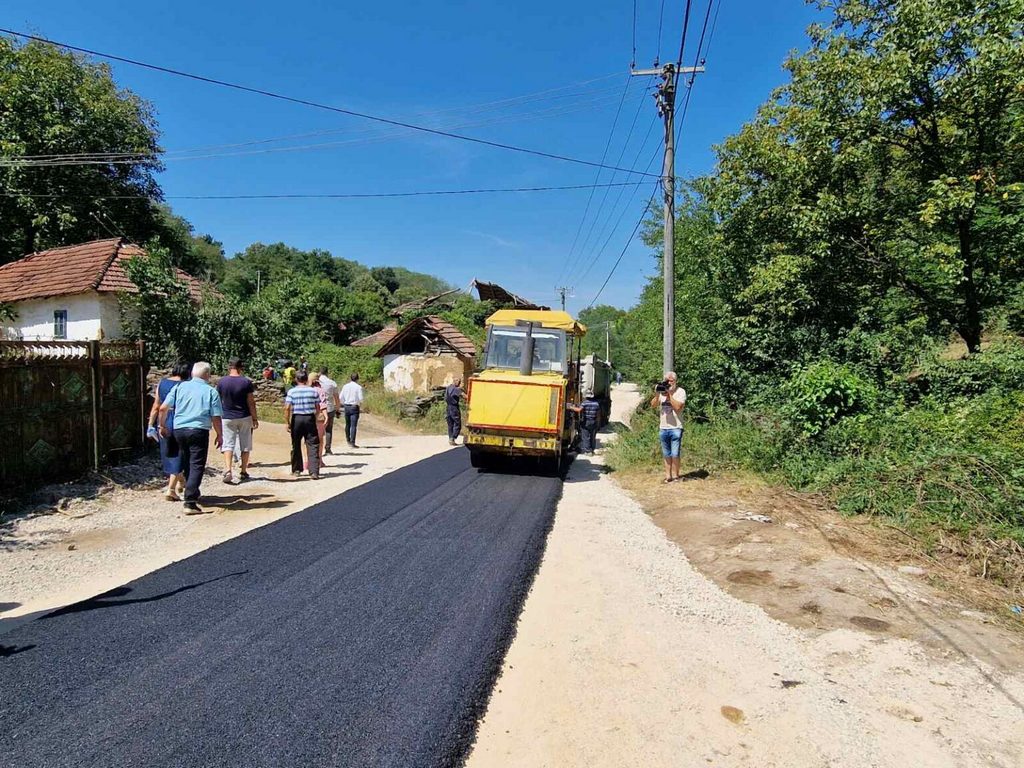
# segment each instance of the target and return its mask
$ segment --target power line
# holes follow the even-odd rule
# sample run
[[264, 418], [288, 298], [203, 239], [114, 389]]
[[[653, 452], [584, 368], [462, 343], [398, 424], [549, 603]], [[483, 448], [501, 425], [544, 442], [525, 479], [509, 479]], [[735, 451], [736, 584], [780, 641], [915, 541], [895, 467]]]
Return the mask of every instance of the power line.
[[[507, 188], [485, 188], [450, 190], [427, 190], [403, 192], [363, 193], [311, 193], [281, 194], [237, 194], [215, 195], [167, 195], [163, 199], [198, 200], [253, 200], [276, 199], [367, 199], [505, 193], [518, 193], [581, 190], [588, 189], [595, 185], [583, 184], [579, 185], [523, 187]], [[1, 191], [0, 196], [9, 197], [43, 198], [62, 198], [68, 196], [54, 193], [40, 194], [11, 191]], [[101, 195], [88, 197], [95, 200], [154, 199], [144, 195]], [[602, 184], [597, 186], [639, 186], [644, 182], [617, 182], [608, 185]]]
[[[567, 271], [570, 275], [579, 265], [583, 258], [605, 206], [608, 196], [607, 188], [602, 196], [596, 212], [584, 237], [575, 258], [567, 262]], [[642, 100], [638, 105], [626, 137], [619, 154], [616, 164], [620, 164], [629, 145], [630, 140], [643, 107]], [[650, 127], [634, 163], [637, 162], [650, 135]], [[651, 170], [649, 164], [645, 171]], [[614, 180], [615, 174], [610, 177]], [[609, 213], [610, 218], [613, 213]]]
[[[500, 111], [503, 105], [518, 107], [531, 102], [564, 98], [569, 99], [579, 97], [601, 97], [614, 91], [618, 93], [618, 86], [593, 89], [570, 94], [551, 96], [547, 94], [619, 76], [615, 74], [608, 75], [516, 97], [501, 100], [414, 113], [416, 117], [425, 117], [458, 112], [477, 112], [484, 109], [496, 107], [495, 111]], [[360, 134], [379, 132], [378, 128], [366, 128], [353, 131], [348, 127], [338, 127], [315, 131], [271, 137], [241, 142], [168, 150], [163, 153], [163, 157], [225, 149], [231, 149], [346, 132]], [[152, 157], [152, 153], [136, 152], [112, 152], [54, 153], [30, 155], [2, 155], [3, 159], [14, 159], [37, 160], [87, 157], [104, 158]], [[511, 115], [516, 118], [536, 114], [532, 112]], [[471, 124], [448, 126], [460, 128]]]
[[622, 249], [612, 268], [594, 297], [586, 308], [593, 307], [602, 294], [623, 258], [631, 242], [632, 242], [649, 210], [652, 203], [660, 187], [660, 180], [655, 186], [637, 222]]
[[655, 59], [655, 66], [657, 66], [660, 61], [660, 54], [662, 45], [663, 33], [663, 22], [664, 16], [665, 0], [661, 0], [658, 31], [657, 48]]
[[[574, 253], [583, 225], [587, 218], [596, 188], [592, 188], [587, 200], [585, 208], [570, 248], [556, 282], [558, 282], [566, 271], [566, 266]], [[625, 98], [632, 81], [628, 75], [622, 93], [602, 155], [600, 163], [604, 163], [611, 144]], [[595, 179], [595, 185], [599, 180], [603, 169], [598, 169]]]
[[[363, 144], [377, 143], [399, 139], [408, 134], [404, 131], [395, 131], [380, 133], [379, 129], [368, 129], [355, 133], [377, 133], [365, 138], [357, 138], [295, 146], [269, 147], [231, 152], [213, 152], [209, 154], [187, 154], [201, 149], [181, 150], [171, 155], [162, 155], [139, 153], [70, 153], [47, 156], [26, 156], [0, 155], [0, 167], [63, 167], [79, 165], [128, 165], [151, 161], [170, 162], [293, 152]], [[608, 102], [607, 95], [596, 99], [520, 113], [455, 125], [455, 128], [474, 127], [523, 120], [542, 119], [602, 106]], [[274, 140], [270, 139], [241, 144], [236, 146], [264, 144]]]
[[[657, 186], [648, 201], [641, 216], [599, 290], [588, 306], [588, 308], [594, 305], [600, 296], [617, 269], [644, 219], [657, 192]], [[701, 52], [708, 27], [708, 20], [712, 6], [716, 0], [709, 0], [708, 8], [705, 17], [694, 66], [698, 64], [701, 58]], [[678, 129], [680, 136], [685, 118], [695, 76], [691, 74], [687, 89], [687, 94], [681, 114]], [[718, 13], [721, 7], [721, 0], [718, 0], [711, 32], [707, 39], [707, 46], [709, 51], [717, 23]], [[681, 64], [686, 31], [684, 27], [680, 49], [680, 56], [679, 63]], [[687, 19], [689, 8], [689, 1], [687, 7]]]
[[606, 168], [633, 174], [652, 175], [633, 170], [613, 167], [581, 159], [468, 136], [366, 113], [360, 112], [231, 82], [148, 63], [141, 61], [68, 44], [0, 27], [0, 32], [25, 39], [57, 46], [81, 53], [137, 66], [151, 70], [173, 75], [288, 102], [425, 133], [510, 151], [592, 167]]
[[632, 52], [630, 70], [634, 69], [636, 60], [636, 39], [637, 17], [637, 0], [633, 0], [632, 27]]
[[[582, 266], [592, 237], [597, 233], [597, 242], [600, 242], [600, 237], [609, 223], [614, 219], [616, 210], [622, 198], [622, 189], [614, 199], [606, 219], [598, 227], [598, 223], [608, 198], [608, 190], [605, 190], [594, 218], [591, 223], [579, 252], [568, 268], [569, 274], [571, 274]], [[653, 115], [646, 133], [633, 161], [634, 166], [638, 163], [646, 148], [658, 119]], [[646, 170], [650, 170], [654, 162], [654, 158], [646, 165]], [[623, 211], [614, 227], [613, 232], [624, 215]], [[624, 155], [628, 145], [624, 145], [620, 157]], [[592, 259], [591, 266], [599, 258], [599, 254]], [[633, 122], [639, 117], [640, 108], [638, 109]], [[590, 266], [584, 271], [584, 275], [589, 272]]]

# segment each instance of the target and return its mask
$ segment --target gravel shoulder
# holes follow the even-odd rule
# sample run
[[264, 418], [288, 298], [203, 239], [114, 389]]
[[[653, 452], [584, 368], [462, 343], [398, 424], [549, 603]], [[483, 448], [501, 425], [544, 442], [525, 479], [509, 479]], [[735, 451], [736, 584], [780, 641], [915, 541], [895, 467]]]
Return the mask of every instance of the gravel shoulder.
[[[850, 625], [827, 629], [799, 628], [773, 618], [760, 606], [728, 593], [696, 569], [636, 500], [604, 473], [600, 456], [578, 459], [569, 472], [542, 563], [467, 764], [472, 768], [520, 766], [758, 766], [814, 767], [995, 766], [1014, 768], [1024, 764], [1024, 673], [966, 652], [943, 654], [917, 640], [864, 631]], [[621, 391], [615, 406], [620, 420], [633, 406]]]
[[117, 481], [99, 495], [85, 485], [54, 486], [40, 494], [68, 498], [65, 508], [5, 517], [0, 527], [0, 633], [25, 621], [28, 617], [93, 596], [249, 531], [267, 524], [395, 470], [448, 449], [446, 437], [401, 435], [393, 426], [366, 413], [360, 421], [360, 447], [329, 456], [321, 481], [290, 477], [290, 441], [283, 425], [263, 422], [256, 433], [251, 468], [252, 480], [240, 485], [224, 485], [219, 454], [212, 449], [203, 488], [203, 505], [211, 514], [185, 516], [179, 503], [165, 501], [159, 491], [164, 482], [155, 472], [156, 460], [152, 458], [110, 472]]

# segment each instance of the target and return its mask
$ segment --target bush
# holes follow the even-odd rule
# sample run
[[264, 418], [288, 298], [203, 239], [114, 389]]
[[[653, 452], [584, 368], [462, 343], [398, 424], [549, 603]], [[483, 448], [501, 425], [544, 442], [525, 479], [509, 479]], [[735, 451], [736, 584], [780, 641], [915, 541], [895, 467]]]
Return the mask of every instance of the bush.
[[342, 384], [347, 381], [352, 373], [358, 373], [364, 384], [382, 379], [382, 359], [375, 357], [375, 349], [362, 347], [347, 347], [326, 343], [320, 343], [312, 348], [307, 355], [311, 371], [317, 371], [324, 366], [328, 367], [332, 378]]
[[937, 360], [923, 367], [914, 378], [918, 387], [939, 400], [948, 401], [965, 397], [973, 397], [994, 389], [1006, 392], [1024, 390], [1024, 343], [1019, 340], [1003, 340], [992, 345], [981, 352], [961, 359], [951, 360]]
[[809, 437], [817, 435], [831, 425], [846, 417], [869, 409], [877, 398], [875, 387], [848, 367], [829, 360], [823, 360], [801, 368], [783, 387], [786, 398], [784, 411], [802, 434]]

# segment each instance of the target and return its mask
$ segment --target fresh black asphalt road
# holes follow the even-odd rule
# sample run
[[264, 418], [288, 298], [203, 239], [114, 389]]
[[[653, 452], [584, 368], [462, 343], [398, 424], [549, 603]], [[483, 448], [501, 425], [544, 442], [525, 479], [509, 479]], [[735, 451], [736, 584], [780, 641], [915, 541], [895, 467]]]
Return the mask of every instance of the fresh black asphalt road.
[[74, 766], [233, 766], [439, 766], [459, 764], [468, 749], [544, 546], [562, 484], [555, 478], [479, 473], [469, 467], [467, 451], [452, 449], [153, 573], [106, 594], [52, 613], [0, 636], [0, 766]]

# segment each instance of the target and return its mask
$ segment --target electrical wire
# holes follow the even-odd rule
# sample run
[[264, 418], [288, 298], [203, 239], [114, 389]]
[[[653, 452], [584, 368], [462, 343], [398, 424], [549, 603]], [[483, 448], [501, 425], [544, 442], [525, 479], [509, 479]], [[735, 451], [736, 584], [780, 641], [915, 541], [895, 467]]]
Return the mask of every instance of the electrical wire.
[[[619, 73], [608, 75], [530, 94], [484, 103], [426, 111], [415, 113], [414, 117], [427, 117], [450, 113], [465, 112], [477, 112], [490, 108], [499, 111], [506, 105], [518, 107], [531, 102], [549, 100], [560, 98], [593, 97], [619, 91], [618, 86], [593, 89], [571, 94], [547, 95], [557, 91], [561, 91], [619, 76]], [[164, 157], [175, 155], [245, 147], [332, 134], [349, 132], [354, 134], [379, 133], [380, 128], [366, 128], [353, 131], [350, 127], [340, 127], [233, 143], [169, 150], [162, 153]], [[88, 157], [92, 158], [121, 157], [151, 157], [152, 153], [114, 152], [85, 152], [81, 153], [57, 153], [30, 155], [6, 155], [0, 156], [5, 159], [17, 159], [34, 160]]]
[[[578, 190], [590, 189], [593, 185], [582, 184], [580, 185], [521, 187], [507, 188], [485, 188], [450, 190], [432, 190], [401, 192], [369, 193], [307, 193], [285, 194], [240, 194], [210, 195], [167, 195], [162, 199], [199, 200], [258, 200], [281, 199], [368, 199], [508, 193], [519, 193]], [[9, 197], [42, 198], [61, 198], [67, 195], [52, 193], [45, 194], [25, 193], [7, 190], [0, 192], [0, 196]], [[89, 199], [108, 200], [153, 199], [144, 195], [99, 195]], [[641, 186], [644, 182], [617, 182], [609, 186]]]
[[[574, 252], [583, 226], [587, 218], [596, 188], [592, 188], [587, 200], [585, 208], [567, 256], [563, 262], [562, 270], [555, 282], [560, 283], [562, 275], [566, 272], [566, 267]], [[614, 135], [625, 99], [632, 81], [632, 74], [627, 74], [625, 85], [605, 145], [600, 162], [604, 163]], [[599, 181], [603, 169], [598, 169], [595, 179], [595, 184]]]
[[[169, 162], [295, 152], [335, 147], [377, 143], [404, 138], [409, 135], [408, 131], [397, 130], [381, 133], [379, 129], [372, 129], [370, 137], [293, 146], [271, 147], [230, 152], [215, 152], [208, 154], [149, 155], [124, 153], [55, 155], [51, 158], [31, 159], [24, 156], [0, 156], [0, 167], [62, 167], [78, 165], [126, 165], [147, 162]], [[611, 102], [607, 95], [594, 99], [537, 110], [453, 125], [454, 128], [474, 127], [556, 117], [600, 107]], [[263, 141], [252, 144], [268, 143]]]
[[[623, 248], [604, 281], [587, 308], [594, 306], [617, 269], [647, 214], [657, 192], [656, 186], [638, 222], [623, 247]], [[686, 116], [693, 84], [696, 73], [691, 73], [687, 88], [687, 94], [680, 117], [677, 135], [681, 135], [682, 128]], [[701, 60], [701, 52], [704, 44], [705, 34], [708, 28], [708, 20], [714, 0], [709, 0], [708, 7], [705, 18], [695, 60], [695, 68]], [[721, 7], [721, 0], [719, 0], [715, 13], [715, 20], [711, 27], [711, 33], [707, 39], [707, 50], [710, 50], [719, 11]], [[682, 37], [685, 43], [686, 30], [684, 26]], [[683, 44], [680, 46], [680, 63], [683, 50]], [[689, 1], [687, 9], [689, 11]]]
[[215, 85], [253, 94], [393, 126], [504, 150], [591, 167], [603, 167], [607, 169], [642, 175], [639, 171], [608, 166], [582, 159], [464, 135], [376, 115], [338, 107], [262, 89], [183, 71], [56, 41], [42, 37], [0, 27], [0, 32], [24, 39], [45, 43], [81, 53]]

